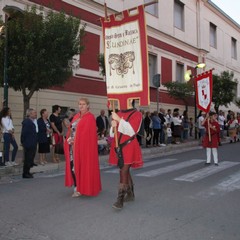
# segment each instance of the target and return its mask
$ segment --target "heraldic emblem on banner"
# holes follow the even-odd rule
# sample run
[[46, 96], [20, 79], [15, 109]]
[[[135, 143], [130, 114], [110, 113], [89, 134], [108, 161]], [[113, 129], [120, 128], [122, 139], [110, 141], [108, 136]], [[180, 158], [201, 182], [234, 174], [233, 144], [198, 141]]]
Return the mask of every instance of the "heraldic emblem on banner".
[[101, 19], [103, 31], [106, 78], [106, 83], [108, 100], [118, 101], [118, 105], [119, 109], [126, 109], [128, 100], [133, 99], [139, 99], [140, 105], [149, 105], [149, 85], [147, 39], [144, 12], [144, 6], [138, 6], [132, 15], [128, 10], [122, 11], [120, 18], [114, 15], [110, 15], [109, 17]]
[[209, 112], [211, 106], [212, 98], [212, 71], [209, 71], [205, 73], [196, 77], [195, 81], [196, 95], [196, 99], [197, 107], [201, 110], [207, 112]]

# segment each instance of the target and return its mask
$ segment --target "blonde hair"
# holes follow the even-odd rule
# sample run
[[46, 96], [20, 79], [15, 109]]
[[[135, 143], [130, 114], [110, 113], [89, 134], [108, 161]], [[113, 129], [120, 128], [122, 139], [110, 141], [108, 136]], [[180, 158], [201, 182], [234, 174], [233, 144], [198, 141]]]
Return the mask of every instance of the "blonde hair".
[[90, 106], [90, 103], [88, 99], [89, 98], [85, 98], [83, 97], [79, 99], [79, 103], [80, 101], [84, 101], [87, 105], [89, 110]]

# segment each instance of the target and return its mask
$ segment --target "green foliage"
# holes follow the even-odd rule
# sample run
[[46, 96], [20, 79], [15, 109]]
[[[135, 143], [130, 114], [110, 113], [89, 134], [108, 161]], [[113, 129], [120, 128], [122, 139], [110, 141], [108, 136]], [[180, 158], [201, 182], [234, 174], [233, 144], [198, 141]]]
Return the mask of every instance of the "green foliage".
[[212, 102], [214, 103], [214, 107], [217, 112], [218, 112], [220, 106], [223, 106], [228, 107], [228, 106], [234, 99], [236, 95], [237, 80], [235, 79], [234, 78], [234, 72], [224, 71], [219, 75], [213, 75], [213, 93]]
[[[21, 17], [13, 18], [7, 22], [8, 36], [8, 66], [7, 71], [9, 87], [10, 87], [17, 91], [22, 91], [24, 97], [30, 99], [34, 92], [43, 89], [58, 85], [62, 85], [68, 80], [72, 73], [72, 69], [69, 63], [73, 56], [81, 53], [84, 48], [82, 44], [82, 39], [84, 35], [85, 26], [80, 28], [80, 20], [71, 16], [67, 16], [62, 12], [58, 13], [51, 11], [44, 13], [41, 9], [37, 9], [36, 6], [24, 11]], [[3, 61], [4, 49], [3, 38], [0, 41], [0, 56], [1, 64]], [[1, 76], [3, 76], [3, 64], [0, 65]], [[2, 77], [0, 80], [2, 85], [3, 80]]]
[[235, 104], [240, 108], [240, 98], [239, 98], [235, 100]]
[[102, 53], [101, 52], [98, 56], [98, 62], [100, 69], [100, 73], [103, 77], [104, 76], [106, 75], [105, 62], [104, 54]]
[[194, 89], [193, 85], [191, 81], [188, 82], [168, 82], [164, 84], [163, 84], [167, 89], [169, 93], [170, 96], [175, 99], [180, 100], [178, 99], [183, 100], [186, 106], [188, 105], [188, 101], [189, 97], [193, 97], [194, 93]]

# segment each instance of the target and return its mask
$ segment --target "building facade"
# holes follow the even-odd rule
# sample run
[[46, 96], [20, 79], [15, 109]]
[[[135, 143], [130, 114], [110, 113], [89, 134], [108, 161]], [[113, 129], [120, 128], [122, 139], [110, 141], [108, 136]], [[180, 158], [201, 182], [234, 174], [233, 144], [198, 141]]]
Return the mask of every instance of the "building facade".
[[[159, 102], [159, 106], [165, 109], [178, 107], [182, 112], [185, 107], [183, 102], [174, 99], [169, 96], [163, 85], [158, 89], [153, 86], [152, 79], [155, 74], [161, 74], [161, 83], [165, 83], [171, 81], [184, 81], [184, 73], [190, 69], [196, 74], [214, 68], [214, 73], [218, 74], [225, 70], [233, 71], [236, 79], [240, 82], [240, 57], [239, 52], [240, 30], [240, 26], [215, 5], [211, 1], [203, 0], [158, 0], [158, 3], [153, 4], [145, 8], [148, 40], [150, 85], [150, 97], [151, 105], [143, 108], [152, 111], [156, 109]], [[50, 113], [52, 105], [57, 104], [65, 108], [78, 108], [77, 102], [80, 96], [89, 97], [91, 104], [91, 111], [97, 116], [101, 108], [107, 110], [107, 103], [105, 79], [100, 75], [100, 71], [97, 59], [98, 54], [103, 52], [103, 39], [101, 25], [99, 18], [105, 15], [106, 12], [104, 6], [106, 3], [108, 15], [120, 12], [126, 9], [130, 9], [142, 4], [152, 2], [152, 0], [60, 0], [0, 0], [1, 11], [5, 5], [16, 6], [22, 9], [35, 4], [44, 6], [45, 9], [51, 8], [57, 11], [63, 10], [76, 16], [80, 16], [82, 24], [86, 23], [86, 35], [84, 39], [85, 51], [80, 55], [74, 57], [74, 64], [73, 75], [63, 87], [55, 87], [51, 89], [42, 90], [34, 94], [31, 100], [31, 106], [39, 112], [43, 108], [47, 108]], [[9, 107], [11, 107], [17, 132], [19, 132], [21, 124], [23, 107], [23, 99], [21, 93], [9, 89]], [[194, 115], [194, 105], [193, 101], [189, 103], [189, 113], [190, 117]], [[205, 69], [194, 69], [199, 62], [207, 63]], [[235, 112], [239, 109], [233, 104], [229, 107]], [[240, 84], [238, 84], [237, 97], [240, 97]], [[4, 95], [1, 88], [0, 95]], [[226, 111], [228, 109], [220, 108]]]

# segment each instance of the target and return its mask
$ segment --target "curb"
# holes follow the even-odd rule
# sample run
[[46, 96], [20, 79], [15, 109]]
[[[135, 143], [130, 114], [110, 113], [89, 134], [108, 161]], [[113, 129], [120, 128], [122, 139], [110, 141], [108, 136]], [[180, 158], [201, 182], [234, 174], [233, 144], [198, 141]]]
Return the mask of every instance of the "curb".
[[[202, 146], [199, 145], [199, 141], [197, 140], [193, 140], [188, 142], [177, 144], [171, 144], [164, 147], [152, 147], [148, 148], [142, 147], [142, 151], [143, 157], [144, 160], [152, 158], [155, 158], [178, 153], [185, 152], [196, 149], [202, 149]], [[36, 166], [31, 169], [31, 172], [35, 174], [39, 173], [39, 174], [43, 173], [52, 174], [59, 172], [64, 172], [65, 166], [64, 156], [62, 154], [61, 159], [62, 160], [58, 163], [54, 163], [50, 162], [43, 166], [41, 165]], [[22, 151], [19, 151], [16, 160], [16, 162], [21, 163], [17, 166], [9, 167], [1, 167], [0, 170], [0, 181], [5, 178], [9, 178], [13, 177], [20, 176], [22, 175]], [[109, 155], [99, 155], [100, 168], [102, 166], [108, 166], [108, 161]], [[226, 141], [225, 143], [225, 141], [221, 143], [224, 144], [228, 142]], [[49, 156], [47, 157], [50, 157], [50, 153]]]

